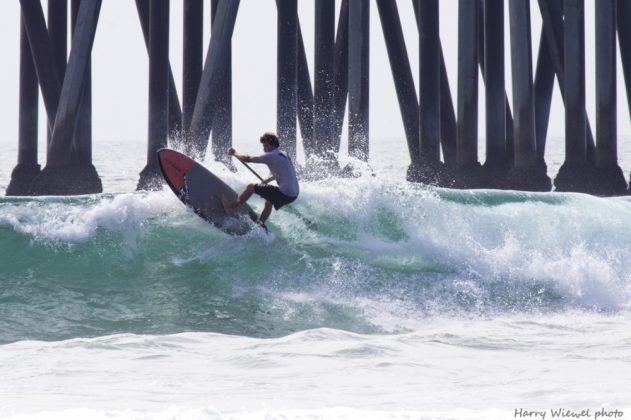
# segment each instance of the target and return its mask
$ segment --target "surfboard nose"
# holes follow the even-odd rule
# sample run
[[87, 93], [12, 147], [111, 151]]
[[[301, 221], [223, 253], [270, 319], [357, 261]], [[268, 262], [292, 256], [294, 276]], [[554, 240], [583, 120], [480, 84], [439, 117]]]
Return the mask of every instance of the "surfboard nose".
[[169, 149], [161, 149], [157, 151], [159, 165], [164, 177], [175, 191], [180, 191], [184, 186], [184, 175], [190, 170], [194, 163], [192, 159], [182, 153]]

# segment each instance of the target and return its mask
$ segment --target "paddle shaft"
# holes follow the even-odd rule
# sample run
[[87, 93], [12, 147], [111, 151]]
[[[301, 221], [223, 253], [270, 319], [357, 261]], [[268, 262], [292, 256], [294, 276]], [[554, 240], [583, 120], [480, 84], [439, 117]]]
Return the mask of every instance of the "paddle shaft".
[[239, 160], [246, 167], [262, 182], [264, 182], [264, 179], [254, 170], [249, 166], [246, 162]]

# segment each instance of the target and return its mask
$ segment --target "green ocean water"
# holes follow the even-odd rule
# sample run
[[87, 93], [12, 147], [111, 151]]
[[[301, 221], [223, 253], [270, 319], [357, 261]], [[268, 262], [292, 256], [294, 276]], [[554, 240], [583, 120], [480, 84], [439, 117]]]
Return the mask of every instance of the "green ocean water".
[[[434, 316], [483, 317], [508, 313], [576, 310], [616, 312], [628, 309], [630, 276], [628, 271], [631, 201], [625, 198], [604, 199], [580, 195], [430, 189], [405, 183], [387, 182], [370, 179], [340, 180], [334, 188], [329, 182], [306, 183], [300, 201], [291, 209], [273, 214], [269, 236], [257, 229], [245, 237], [231, 237], [205, 223], [184, 206], [168, 191], [61, 198], [0, 198], [0, 286], [0, 343], [30, 339], [53, 340], [123, 333], [160, 334], [199, 331], [258, 337], [277, 337], [303, 330], [325, 327], [367, 334], [412, 331]], [[312, 225], [303, 223], [304, 216], [316, 222]]]

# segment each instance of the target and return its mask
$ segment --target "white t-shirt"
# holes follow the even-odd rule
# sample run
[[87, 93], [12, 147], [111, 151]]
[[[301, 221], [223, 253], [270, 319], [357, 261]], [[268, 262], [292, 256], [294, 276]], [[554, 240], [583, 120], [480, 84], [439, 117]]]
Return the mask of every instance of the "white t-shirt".
[[299, 194], [299, 185], [293, 164], [288, 156], [277, 147], [269, 152], [263, 154], [263, 155], [252, 157], [251, 161], [255, 163], [262, 163], [267, 164], [270, 170], [271, 174], [275, 179], [281, 192], [290, 197], [297, 197]]

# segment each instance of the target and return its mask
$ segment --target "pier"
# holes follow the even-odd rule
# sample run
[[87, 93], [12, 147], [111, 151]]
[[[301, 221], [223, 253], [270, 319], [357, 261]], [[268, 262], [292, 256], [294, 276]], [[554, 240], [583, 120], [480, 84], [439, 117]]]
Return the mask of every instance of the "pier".
[[[489, 188], [522, 190], [580, 192], [605, 196], [629, 194], [628, 181], [618, 163], [617, 94], [625, 94], [631, 110], [631, 1], [596, 0], [592, 13], [586, 13], [585, 0], [449, 0], [452, 26], [458, 34], [456, 50], [445, 51], [440, 37], [440, 16], [447, 3], [433, 0], [307, 0], [315, 30], [304, 34], [298, 12], [299, 0], [277, 0], [268, 4], [275, 8], [276, 22], [265, 22], [265, 28], [276, 31], [276, 62], [275, 97], [267, 99], [276, 106], [276, 129], [285, 150], [295, 159], [300, 149], [304, 152], [303, 176], [347, 174], [337, 158], [343, 143], [349, 156], [370, 161], [370, 102], [381, 100], [369, 94], [371, 68], [388, 65], [398, 103], [405, 143], [411, 160], [406, 175], [409, 181], [450, 188]], [[97, 167], [92, 163], [92, 48], [99, 29], [100, 11], [111, 4], [100, 0], [20, 0], [19, 81], [18, 155], [6, 196], [95, 194], [103, 190]], [[233, 143], [233, 48], [233, 32], [239, 21], [240, 6], [249, 0], [182, 0], [183, 22], [170, 22], [170, 9], [175, 3], [168, 0], [116, 0], [134, 3], [139, 30], [148, 57], [147, 122], [146, 161], [138, 170], [138, 190], [150, 190], [163, 187], [155, 152], [175, 141], [190, 155], [201, 160], [210, 151], [216, 160], [233, 167], [225, 151]], [[545, 156], [555, 80], [563, 101], [565, 159], [557, 174], [549, 178]], [[418, 44], [406, 44], [399, 7], [404, 2], [412, 4]], [[182, 31], [182, 74], [174, 74], [168, 44], [175, 28]], [[376, 31], [383, 38], [388, 59], [381, 63], [370, 62], [370, 35]], [[586, 69], [586, 20], [594, 22], [595, 69]], [[590, 121], [587, 111], [587, 70], [595, 72], [595, 121]], [[457, 55], [457, 85], [449, 85], [446, 55]], [[532, 46], [532, 12], [536, 11], [542, 21], [540, 43]], [[37, 121], [41, 112], [47, 116], [47, 132], [39, 133]], [[624, 86], [617, 86], [618, 55], [624, 77]], [[46, 162], [38, 161], [38, 148], [45, 148]], [[204, 24], [210, 27], [210, 41], [204, 43]], [[418, 74], [414, 76], [411, 56], [418, 58]], [[484, 118], [480, 120], [479, 97], [484, 98]], [[305, 37], [314, 40], [313, 50], [305, 48]], [[479, 156], [479, 141], [484, 143], [485, 156]], [[510, 63], [510, 87], [506, 75], [506, 62]], [[176, 89], [176, 80], [181, 80], [181, 92]], [[418, 48], [418, 54], [409, 54], [410, 48]], [[486, 138], [479, 138], [482, 124]], [[348, 138], [343, 142], [344, 123]]]

